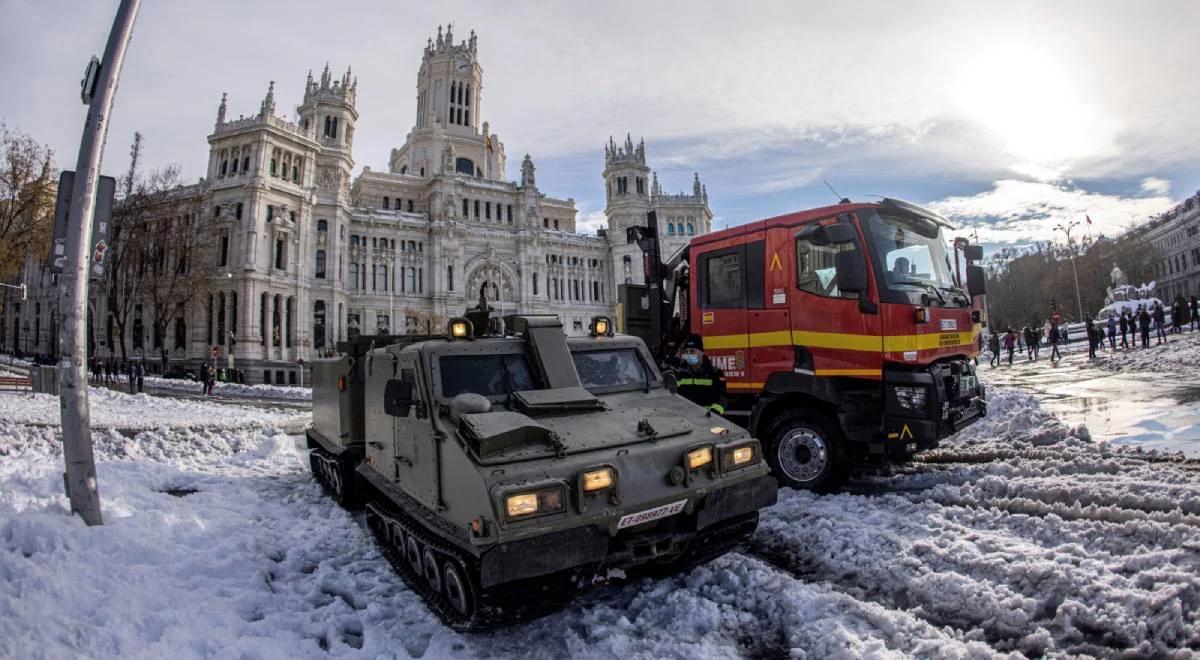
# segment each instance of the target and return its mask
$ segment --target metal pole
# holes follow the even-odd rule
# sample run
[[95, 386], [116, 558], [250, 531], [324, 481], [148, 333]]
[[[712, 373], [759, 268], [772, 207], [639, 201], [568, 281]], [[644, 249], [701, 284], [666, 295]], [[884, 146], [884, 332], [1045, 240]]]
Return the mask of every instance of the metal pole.
[[105, 49], [94, 95], [89, 107], [78, 156], [69, 218], [65, 259], [60, 288], [60, 307], [64, 314], [64, 327], [60, 335], [60, 398], [65, 466], [64, 483], [72, 511], [78, 512], [87, 525], [103, 524], [91, 438], [86, 361], [86, 341], [85, 332], [88, 295], [92, 219], [103, 151], [118, 80], [141, 0], [121, 0]]
[[1073, 272], [1079, 317], [1079, 318], [1082, 323], [1083, 316], [1079, 286], [1077, 272], [1073, 256], [1073, 252], [1072, 250], [1071, 263]]

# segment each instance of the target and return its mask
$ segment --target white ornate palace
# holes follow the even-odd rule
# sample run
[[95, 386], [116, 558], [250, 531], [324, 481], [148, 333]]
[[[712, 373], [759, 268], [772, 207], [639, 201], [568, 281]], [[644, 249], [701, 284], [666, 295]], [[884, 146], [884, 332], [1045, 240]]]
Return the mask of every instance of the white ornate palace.
[[[210, 143], [203, 209], [219, 246], [219, 286], [208, 304], [187, 312], [184, 329], [166, 333], [173, 361], [194, 364], [215, 352], [225, 366], [228, 334], [235, 334], [234, 357], [251, 382], [293, 382], [299, 363], [355, 333], [435, 332], [478, 300], [481, 291], [502, 312], [558, 313], [570, 334], [584, 333], [592, 315], [614, 315], [618, 282], [641, 281], [640, 252], [625, 243], [625, 229], [656, 209], [667, 254], [693, 235], [709, 232], [712, 215], [697, 175], [690, 194], [666, 195], [648, 166], [643, 142], [607, 143], [603, 170], [608, 228], [594, 237], [577, 233], [575, 200], [551, 197], [537, 189], [533, 159], [524, 155], [518, 181], [505, 180], [505, 147], [481, 115], [483, 71], [477, 58], [477, 36], [455, 44], [450, 27], [428, 41], [417, 77], [416, 121], [403, 146], [392, 150], [386, 173], [365, 169], [353, 179], [357, 83], [349, 69], [337, 80], [327, 67], [317, 80], [310, 72], [296, 123], [277, 117], [273, 82], [254, 116], [228, 118], [226, 96], [222, 97]], [[21, 329], [50, 310], [34, 296], [20, 310], [1, 315], [0, 347], [48, 353], [51, 337], [43, 331], [19, 344]], [[98, 356], [110, 355], [111, 326], [95, 328]], [[131, 337], [135, 351], [151, 338]], [[100, 300], [93, 318], [106, 318]], [[156, 355], [155, 347], [144, 345], [145, 355]]]

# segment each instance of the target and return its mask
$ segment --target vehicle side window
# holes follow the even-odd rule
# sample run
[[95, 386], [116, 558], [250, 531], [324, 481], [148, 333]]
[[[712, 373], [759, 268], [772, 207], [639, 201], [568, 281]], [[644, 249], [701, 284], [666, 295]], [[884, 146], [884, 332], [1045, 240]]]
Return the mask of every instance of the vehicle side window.
[[857, 298], [857, 293], [844, 293], [839, 290], [836, 281], [835, 256], [838, 252], [856, 249], [853, 243], [817, 245], [808, 240], [796, 239], [797, 286], [800, 290], [827, 297]]
[[705, 289], [702, 306], [709, 308], [731, 308], [744, 306], [744, 267], [741, 249], [705, 257], [704, 276]]

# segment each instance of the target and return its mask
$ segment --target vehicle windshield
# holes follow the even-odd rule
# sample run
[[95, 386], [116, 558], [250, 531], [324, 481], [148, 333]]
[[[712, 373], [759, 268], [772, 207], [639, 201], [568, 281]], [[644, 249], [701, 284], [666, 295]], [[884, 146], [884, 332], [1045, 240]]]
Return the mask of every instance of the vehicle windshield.
[[540, 389], [526, 357], [522, 354], [490, 355], [479, 355], [442, 356], [439, 360], [442, 396], [448, 399], [463, 393], [474, 393], [489, 397], [505, 397], [514, 392]]
[[920, 218], [873, 213], [866, 220], [865, 224], [872, 240], [887, 289], [908, 294], [926, 292], [934, 299], [948, 299], [958, 290], [952, 275], [952, 270], [941, 227], [934, 222]]
[[582, 385], [590, 391], [610, 391], [641, 388], [645, 386], [650, 376], [633, 348], [623, 349], [584, 351], [572, 352], [572, 358]]

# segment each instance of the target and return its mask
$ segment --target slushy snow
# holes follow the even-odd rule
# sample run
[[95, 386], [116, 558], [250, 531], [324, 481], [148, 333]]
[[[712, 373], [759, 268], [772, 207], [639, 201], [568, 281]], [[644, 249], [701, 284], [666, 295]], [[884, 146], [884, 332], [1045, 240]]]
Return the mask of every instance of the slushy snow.
[[[362, 521], [329, 502], [309, 474], [299, 437], [282, 433], [268, 410], [254, 421], [199, 427], [190, 413], [131, 435], [105, 429], [94, 434], [105, 526], [88, 528], [67, 513], [57, 429], [19, 420], [5, 393], [0, 402], [0, 657], [366, 657], [677, 658], [762, 656], [808, 658], [891, 657], [986, 658], [1009, 655], [1190, 657], [1200, 650], [1200, 469], [1178, 457], [1093, 443], [1085, 428], [1066, 426], [1022, 391], [994, 390], [990, 415], [911, 466], [855, 480], [843, 494], [826, 496], [783, 490], [747, 548], [671, 578], [634, 580], [582, 593], [567, 610], [536, 621], [485, 634], [461, 635], [442, 626], [383, 560]], [[147, 417], [168, 401], [131, 396]]]

